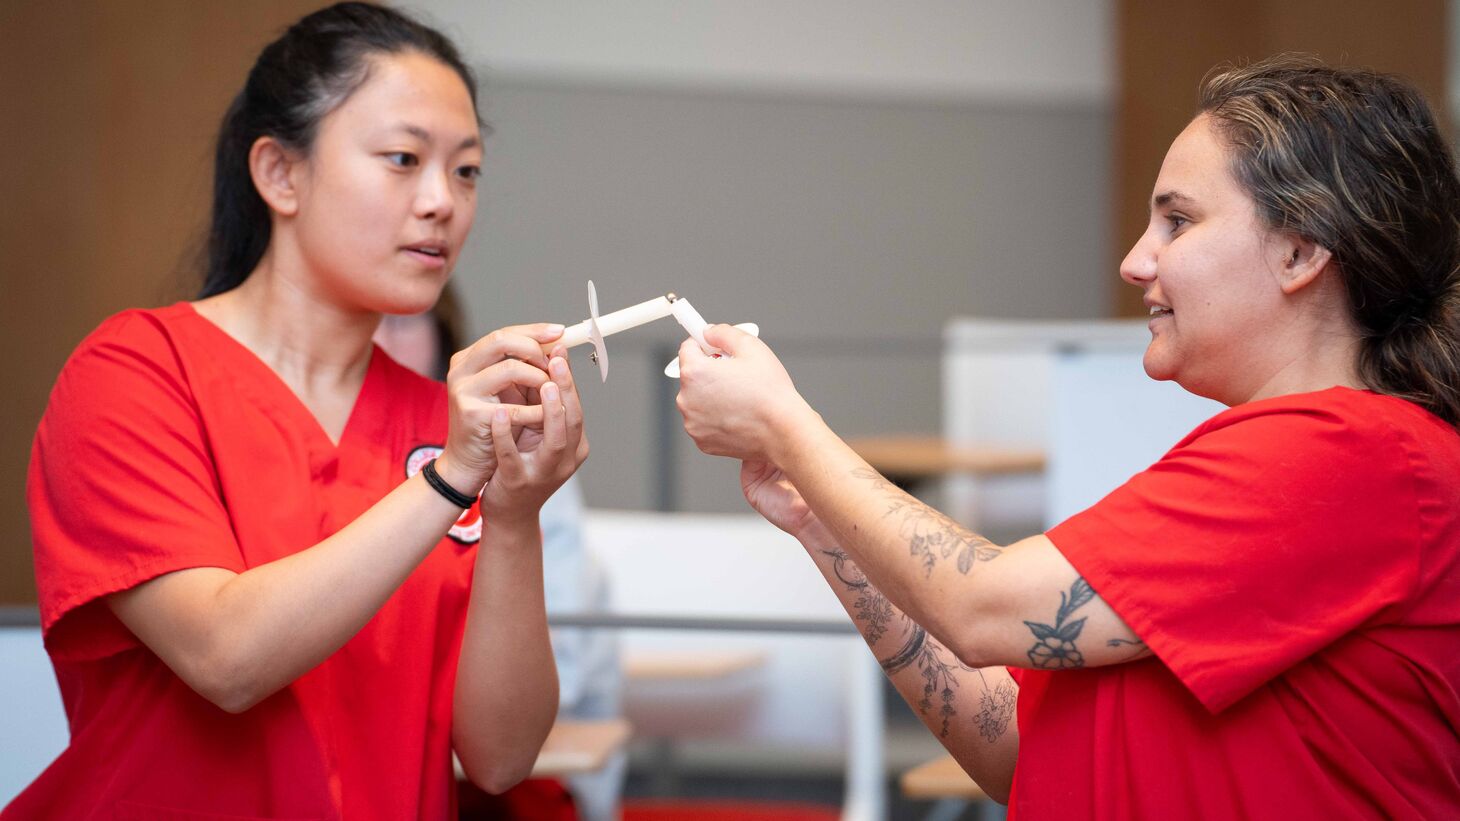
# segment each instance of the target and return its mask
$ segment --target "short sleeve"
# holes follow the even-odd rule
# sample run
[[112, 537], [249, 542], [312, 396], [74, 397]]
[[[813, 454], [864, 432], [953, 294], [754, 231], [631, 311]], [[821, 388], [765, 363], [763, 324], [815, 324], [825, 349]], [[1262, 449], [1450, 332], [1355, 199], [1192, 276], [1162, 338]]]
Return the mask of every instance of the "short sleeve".
[[169, 335], [156, 317], [138, 312], [111, 318], [79, 347], [60, 374], [34, 441], [27, 485], [42, 626], [52, 655], [73, 660], [103, 657], [138, 645], [137, 640], [99, 599], [170, 571], [210, 565], [242, 572], [244, 567], [220, 493], [201, 419]]
[[1412, 448], [1383, 423], [1316, 407], [1271, 406], [1265, 409], [1228, 411], [1197, 430], [1162, 459], [1092, 507], [1052, 529], [1047, 536], [1101, 596], [1210, 711], [1220, 711], [1356, 628], [1396, 618], [1417, 586], [1421, 547]]

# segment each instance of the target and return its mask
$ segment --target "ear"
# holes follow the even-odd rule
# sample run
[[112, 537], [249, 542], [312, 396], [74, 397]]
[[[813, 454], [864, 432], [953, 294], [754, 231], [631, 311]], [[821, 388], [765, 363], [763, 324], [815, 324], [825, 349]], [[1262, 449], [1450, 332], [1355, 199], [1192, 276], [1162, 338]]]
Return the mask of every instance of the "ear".
[[285, 216], [294, 216], [298, 210], [298, 193], [295, 183], [299, 164], [294, 152], [287, 149], [273, 136], [261, 136], [252, 144], [249, 154], [249, 169], [255, 188], [271, 210]]
[[1296, 235], [1285, 235], [1278, 244], [1278, 250], [1283, 256], [1276, 271], [1281, 289], [1285, 295], [1293, 295], [1316, 280], [1322, 272], [1328, 268], [1332, 260], [1332, 253], [1325, 247], [1312, 240]]

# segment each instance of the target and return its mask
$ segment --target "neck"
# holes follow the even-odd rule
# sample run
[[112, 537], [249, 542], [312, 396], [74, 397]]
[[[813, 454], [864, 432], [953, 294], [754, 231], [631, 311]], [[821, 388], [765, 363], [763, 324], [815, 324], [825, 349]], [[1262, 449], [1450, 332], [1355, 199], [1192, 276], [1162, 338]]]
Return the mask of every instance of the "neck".
[[1316, 299], [1310, 301], [1285, 322], [1286, 331], [1279, 338], [1262, 340], [1270, 356], [1266, 369], [1254, 369], [1255, 381], [1247, 386], [1247, 396], [1241, 401], [1253, 401], [1285, 395], [1318, 391], [1333, 387], [1365, 388], [1357, 368], [1360, 346], [1360, 335], [1349, 315], [1345, 302], [1330, 297], [1326, 302]]
[[195, 303], [196, 310], [254, 353], [296, 389], [305, 392], [352, 384], [362, 379], [371, 355], [371, 337], [379, 323], [380, 314], [346, 310], [314, 293], [282, 266], [271, 250], [244, 283], [231, 291]]
[[1253, 401], [1291, 394], [1312, 392], [1334, 387], [1365, 388], [1356, 368], [1358, 348], [1357, 339], [1329, 340], [1326, 348], [1293, 355], [1289, 360], [1279, 364], [1245, 401]]

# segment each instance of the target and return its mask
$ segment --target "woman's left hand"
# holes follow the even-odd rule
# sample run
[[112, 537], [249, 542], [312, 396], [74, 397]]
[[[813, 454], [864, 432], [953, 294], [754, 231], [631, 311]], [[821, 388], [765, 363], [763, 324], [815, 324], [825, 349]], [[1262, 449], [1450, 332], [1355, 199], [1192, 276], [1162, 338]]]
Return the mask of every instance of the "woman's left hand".
[[686, 431], [703, 452], [754, 462], [775, 462], [775, 448], [803, 422], [820, 419], [797, 392], [786, 370], [769, 347], [755, 337], [728, 325], [713, 325], [705, 331], [706, 342], [726, 352], [729, 357], [714, 358], [705, 354], [693, 339], [686, 340], [680, 347], [681, 386], [676, 403], [684, 418]]
[[564, 348], [558, 347], [548, 362], [549, 380], [536, 392], [543, 409], [542, 429], [523, 428], [514, 441], [510, 418], [505, 409], [497, 412], [491, 422], [493, 445], [497, 466], [481, 495], [481, 511], [488, 522], [527, 519], [536, 521], [543, 503], [574, 473], [587, 457], [589, 446], [584, 430], [582, 408]]

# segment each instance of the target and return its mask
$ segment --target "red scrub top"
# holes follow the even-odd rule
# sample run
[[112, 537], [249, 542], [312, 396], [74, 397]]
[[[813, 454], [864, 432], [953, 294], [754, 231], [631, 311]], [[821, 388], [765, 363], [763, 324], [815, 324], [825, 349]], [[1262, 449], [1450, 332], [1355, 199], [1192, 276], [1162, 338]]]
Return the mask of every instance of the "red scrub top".
[[1411, 403], [1373, 393], [1338, 388], [1239, 405], [1201, 425], [1158, 462], [1091, 508], [1047, 534], [1072, 565], [1149, 646], [1156, 659], [1071, 671], [1018, 671], [1020, 748], [1012, 805], [1017, 819], [1221, 819], [1454, 818], [1460, 815], [1460, 445], [1456, 431]]
[[311, 547], [349, 523], [440, 450], [448, 422], [444, 387], [400, 367], [377, 349], [342, 437], [336, 446], [297, 397], [261, 360], [185, 303], [161, 309], [129, 311], [110, 318], [79, 346], [58, 379], [34, 443], [28, 483], [42, 626], [68, 715], [72, 743], [4, 812], [4, 818], [208, 819], [212, 818], [387, 819], [455, 817], [450, 739], [452, 694], [480, 525], [475, 509], [467, 512], [359, 633], [316, 668], [243, 714], [228, 714], [192, 691], [114, 616], [101, 598], [174, 570], [208, 566], [243, 571]]

